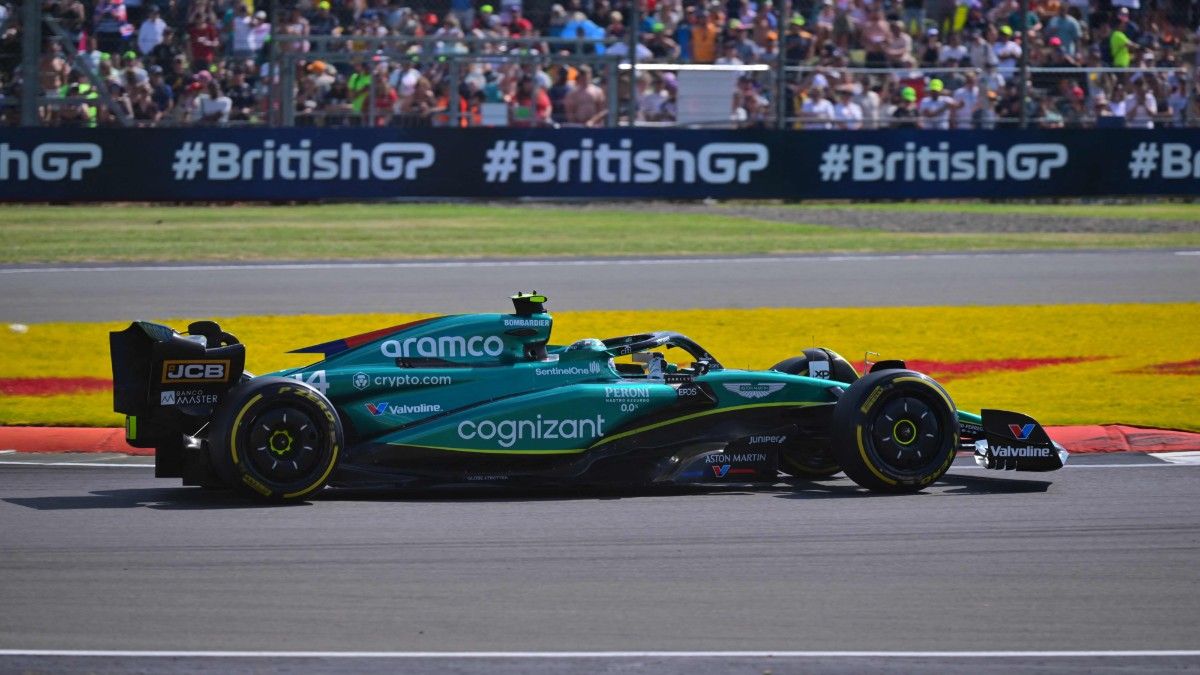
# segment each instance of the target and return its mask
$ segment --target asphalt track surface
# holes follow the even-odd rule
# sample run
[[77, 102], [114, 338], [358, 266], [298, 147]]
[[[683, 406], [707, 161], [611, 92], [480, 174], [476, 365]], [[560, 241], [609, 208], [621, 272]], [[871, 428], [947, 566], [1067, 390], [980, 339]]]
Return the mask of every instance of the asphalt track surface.
[[[565, 672], [975, 672], [1200, 669], [1200, 467], [1138, 455], [1076, 456], [1065, 470], [1051, 474], [986, 473], [961, 459], [943, 481], [918, 496], [871, 496], [844, 479], [761, 488], [624, 492], [359, 493], [329, 490], [304, 505], [270, 507], [152, 477], [143, 457], [0, 455], [0, 670], [117, 672], [131, 670], [223, 672], [234, 670], [539, 673]], [[26, 461], [97, 464], [29, 466]], [[252, 656], [241, 651], [305, 653]]]
[[554, 310], [675, 308], [965, 305], [1157, 302], [1200, 301], [1200, 251], [1146, 251], [810, 256], [743, 258], [669, 258], [518, 261], [463, 261], [194, 265], [0, 266], [0, 318], [7, 322], [100, 321], [151, 318], [311, 313], [504, 311], [504, 299], [514, 291], [534, 289], [550, 294]]

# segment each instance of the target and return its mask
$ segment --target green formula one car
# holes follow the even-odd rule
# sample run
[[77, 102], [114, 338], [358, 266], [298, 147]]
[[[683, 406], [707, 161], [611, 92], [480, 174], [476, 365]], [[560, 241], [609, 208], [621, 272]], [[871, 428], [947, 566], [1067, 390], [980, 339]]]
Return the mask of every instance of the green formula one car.
[[987, 409], [979, 416], [958, 410], [940, 384], [897, 361], [881, 361], [861, 377], [848, 361], [829, 349], [813, 348], [763, 371], [728, 369], [688, 336], [666, 331], [549, 345], [552, 321], [539, 294], [514, 295], [515, 313], [439, 316], [296, 350], [324, 356], [312, 365], [257, 377], [244, 372], [245, 347], [213, 322], [195, 322], [183, 335], [166, 326], [140, 321], [110, 336], [116, 411], [127, 416], [127, 439], [134, 446], [156, 448], [156, 476], [182, 478], [185, 485], [233, 488], [273, 500], [303, 499], [327, 485], [370, 488], [447, 485], [628, 485], [777, 482], [780, 471], [802, 479], [823, 479], [842, 471], [864, 488], [887, 492], [916, 492], [944, 475], [959, 450], [970, 450], [984, 468], [1044, 471], [1062, 468], [1068, 456], [1034, 420], [1016, 413]]

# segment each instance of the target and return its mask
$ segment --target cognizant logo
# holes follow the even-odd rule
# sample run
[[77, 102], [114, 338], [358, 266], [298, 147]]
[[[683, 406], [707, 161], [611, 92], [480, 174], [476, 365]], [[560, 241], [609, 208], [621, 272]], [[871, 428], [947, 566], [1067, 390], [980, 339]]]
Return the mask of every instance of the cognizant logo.
[[459, 336], [441, 336], [436, 338], [432, 337], [410, 338], [402, 340], [386, 340], [381, 345], [381, 353], [388, 358], [405, 358], [415, 356], [434, 358], [440, 358], [470, 356], [497, 356], [504, 352], [504, 342], [499, 336], [473, 336], [469, 337]]
[[554, 440], [558, 439], [573, 440], [598, 438], [603, 435], [604, 417], [600, 415], [585, 419], [546, 419], [539, 415], [534, 419], [490, 421], [475, 422], [470, 420], [461, 422], [457, 428], [458, 436], [464, 440], [480, 439], [485, 440], [495, 440], [500, 447], [511, 448], [519, 440]]

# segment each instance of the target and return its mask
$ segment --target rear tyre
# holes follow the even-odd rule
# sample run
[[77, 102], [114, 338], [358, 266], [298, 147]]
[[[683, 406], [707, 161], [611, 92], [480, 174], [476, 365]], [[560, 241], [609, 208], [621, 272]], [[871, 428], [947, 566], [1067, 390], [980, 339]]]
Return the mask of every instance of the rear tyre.
[[298, 500], [315, 492], [325, 485], [337, 464], [344, 441], [341, 423], [333, 406], [321, 393], [309, 386], [287, 378], [264, 377], [248, 381], [234, 388], [214, 414], [209, 441], [209, 451], [213, 466], [229, 486], [254, 496], [275, 501]]
[[840, 398], [833, 412], [832, 431], [834, 456], [847, 475], [861, 486], [877, 491], [898, 493], [919, 491], [939, 478], [947, 471], [956, 454], [959, 442], [959, 428], [956, 410], [948, 394], [929, 376], [906, 370], [885, 370], [869, 374], [851, 385]]

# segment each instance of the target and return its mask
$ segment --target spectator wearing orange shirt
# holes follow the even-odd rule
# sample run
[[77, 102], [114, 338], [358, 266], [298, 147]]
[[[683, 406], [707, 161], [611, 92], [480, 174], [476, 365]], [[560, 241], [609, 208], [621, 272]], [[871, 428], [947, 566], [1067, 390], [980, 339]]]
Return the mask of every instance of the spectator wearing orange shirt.
[[691, 30], [691, 45], [693, 60], [697, 63], [713, 63], [717, 56], [717, 46], [721, 31], [721, 26], [716, 22], [711, 14], [701, 11], [696, 14]]

